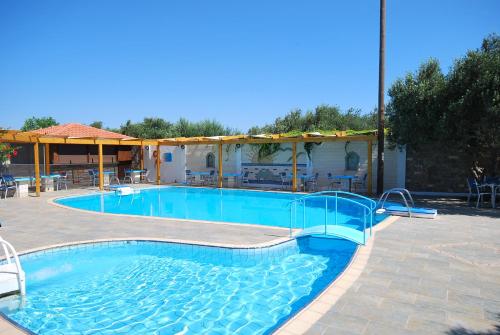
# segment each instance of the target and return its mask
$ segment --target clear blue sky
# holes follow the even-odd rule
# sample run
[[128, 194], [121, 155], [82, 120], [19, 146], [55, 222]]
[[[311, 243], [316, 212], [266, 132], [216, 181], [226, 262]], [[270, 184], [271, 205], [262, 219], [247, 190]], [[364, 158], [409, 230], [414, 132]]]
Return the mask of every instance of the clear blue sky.
[[[346, 108], [352, 106], [368, 112], [377, 105], [379, 0], [326, 1], [251, 1], [79, 0], [40, 1], [2, 0], [0, 6], [0, 126], [18, 129], [26, 118], [33, 116], [53, 116], [60, 122], [89, 122], [100, 119], [108, 126], [115, 127], [129, 119], [137, 122], [146, 116], [158, 116], [174, 121], [183, 116], [191, 120], [216, 119], [229, 126], [244, 130], [251, 126], [267, 123], [295, 108], [312, 109], [319, 104], [331, 104]], [[421, 0], [417, 1], [387, 0], [387, 61], [386, 88], [398, 77], [416, 69], [421, 62], [431, 57], [437, 58], [446, 71], [455, 59], [470, 49], [477, 48], [488, 33], [500, 32], [500, 0]]]

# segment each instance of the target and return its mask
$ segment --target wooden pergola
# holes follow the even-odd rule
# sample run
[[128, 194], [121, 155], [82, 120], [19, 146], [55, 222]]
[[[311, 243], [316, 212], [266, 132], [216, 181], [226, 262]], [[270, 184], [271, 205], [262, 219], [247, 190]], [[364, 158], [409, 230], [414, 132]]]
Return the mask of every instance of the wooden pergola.
[[[44, 144], [47, 153], [50, 144], [71, 144], [98, 145], [99, 189], [103, 190], [104, 186], [103, 171], [103, 145], [124, 146], [143, 146], [148, 145], [156, 147], [157, 154], [156, 161], [156, 181], [159, 186], [161, 177], [160, 168], [161, 163], [160, 146], [172, 146], [205, 144], [218, 145], [218, 187], [222, 188], [223, 181], [222, 146], [226, 144], [254, 144], [277, 143], [290, 143], [292, 147], [292, 191], [297, 192], [297, 143], [317, 142], [362, 141], [367, 141], [367, 185], [368, 193], [372, 192], [372, 144], [377, 138], [376, 131], [360, 134], [350, 135], [343, 130], [330, 135], [325, 135], [314, 133], [295, 135], [280, 134], [276, 135], [246, 135], [199, 137], [188, 137], [157, 139], [142, 139], [134, 138], [126, 139], [79, 137], [70, 137], [43, 135], [31, 132], [24, 132], [12, 130], [0, 130], [0, 142], [19, 143], [32, 143], [34, 147], [34, 156], [36, 195], [40, 196], [39, 144]], [[45, 161], [45, 173], [50, 174], [49, 162]], [[142, 148], [141, 150], [141, 170], [144, 165]]]

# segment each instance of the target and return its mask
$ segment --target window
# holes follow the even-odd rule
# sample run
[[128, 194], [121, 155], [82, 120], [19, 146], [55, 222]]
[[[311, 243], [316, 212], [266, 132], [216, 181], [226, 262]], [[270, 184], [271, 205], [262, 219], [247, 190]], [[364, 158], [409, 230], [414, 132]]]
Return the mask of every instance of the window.
[[206, 159], [206, 167], [209, 168], [215, 168], [215, 155], [211, 152], [207, 154]]

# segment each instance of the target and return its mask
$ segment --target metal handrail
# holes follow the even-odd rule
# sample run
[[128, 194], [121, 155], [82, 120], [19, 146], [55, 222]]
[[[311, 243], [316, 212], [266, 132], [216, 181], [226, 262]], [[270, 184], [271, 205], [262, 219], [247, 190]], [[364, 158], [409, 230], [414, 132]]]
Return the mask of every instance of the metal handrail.
[[24, 278], [22, 278], [22, 270], [19, 258], [17, 253], [12, 245], [4, 239], [0, 237], [0, 243], [4, 251], [5, 257], [7, 264], [12, 264], [11, 258], [13, 258], [16, 268], [16, 272], [2, 271], [4, 273], [9, 273], [16, 274], [20, 293], [23, 297], [26, 293], [25, 291]]
[[[293, 200], [289, 202], [290, 208], [290, 236], [293, 237], [293, 223], [297, 221], [297, 217], [296, 213], [297, 203], [302, 202], [303, 206], [303, 225], [302, 229], [305, 230], [306, 214], [305, 215], [306, 201], [310, 199], [325, 198], [325, 221], [324, 225], [325, 229], [325, 235], [327, 234], [328, 218], [328, 204], [329, 194], [333, 194], [335, 199], [335, 221], [334, 225], [337, 225], [338, 202], [339, 194], [353, 195], [368, 201], [370, 207], [364, 204], [346, 197], [342, 197], [340, 198], [355, 205], [361, 206], [363, 209], [363, 244], [366, 244], [366, 221], [368, 214], [370, 218], [370, 236], [372, 235], [373, 219], [373, 211], [376, 207], [375, 201], [369, 198], [352, 193], [340, 191], [324, 191], [310, 194]], [[294, 217], [293, 213], [295, 213], [295, 221]]]
[[[380, 204], [380, 209], [384, 209], [384, 205], [390, 194], [398, 194], [401, 196], [408, 211], [408, 214], [410, 218], [412, 217], [411, 210], [414, 206], [414, 201], [412, 197], [410, 192], [406, 189], [402, 188], [393, 188], [391, 189], [386, 191], [382, 194], [377, 203], [377, 208]], [[406, 198], [405, 194], [408, 195], [410, 201], [412, 206], [410, 207]]]
[[337, 196], [340, 194], [342, 194], [357, 197], [367, 201], [372, 205], [372, 209], [376, 208], [377, 204], [373, 199], [354, 193], [342, 191], [333, 191], [329, 190], [331, 191], [324, 191], [312, 193], [303, 196], [292, 200], [289, 202], [291, 203], [295, 202], [300, 201], [303, 199], [312, 197], [316, 196], [333, 194], [333, 195]]

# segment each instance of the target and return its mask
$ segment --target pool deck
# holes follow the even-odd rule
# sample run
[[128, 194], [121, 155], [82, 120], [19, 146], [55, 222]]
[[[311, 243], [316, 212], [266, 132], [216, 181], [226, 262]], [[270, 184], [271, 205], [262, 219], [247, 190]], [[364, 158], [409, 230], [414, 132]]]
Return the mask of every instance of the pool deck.
[[[351, 284], [340, 288], [335, 304], [317, 304], [316, 308], [305, 310], [300, 320], [282, 329], [281, 334], [413, 334], [488, 335], [499, 334], [500, 328], [494, 329], [500, 320], [500, 210], [467, 208], [463, 202], [431, 200], [424, 203], [438, 208], [440, 214], [436, 220], [403, 218], [376, 232], [370, 247], [360, 248], [366, 259], [355, 277], [346, 271], [346, 278], [351, 277]], [[254, 226], [220, 224], [95, 214], [59, 207], [48, 203], [50, 197], [96, 192], [92, 190], [70, 190], [53, 193], [42, 193], [42, 197], [0, 200], [0, 235], [14, 245], [19, 252], [56, 244], [92, 240], [122, 238], [142, 238], [180, 240], [220, 245], [247, 246], [263, 245], [287, 238], [288, 230]], [[0, 318], [0, 334], [24, 334]]]

